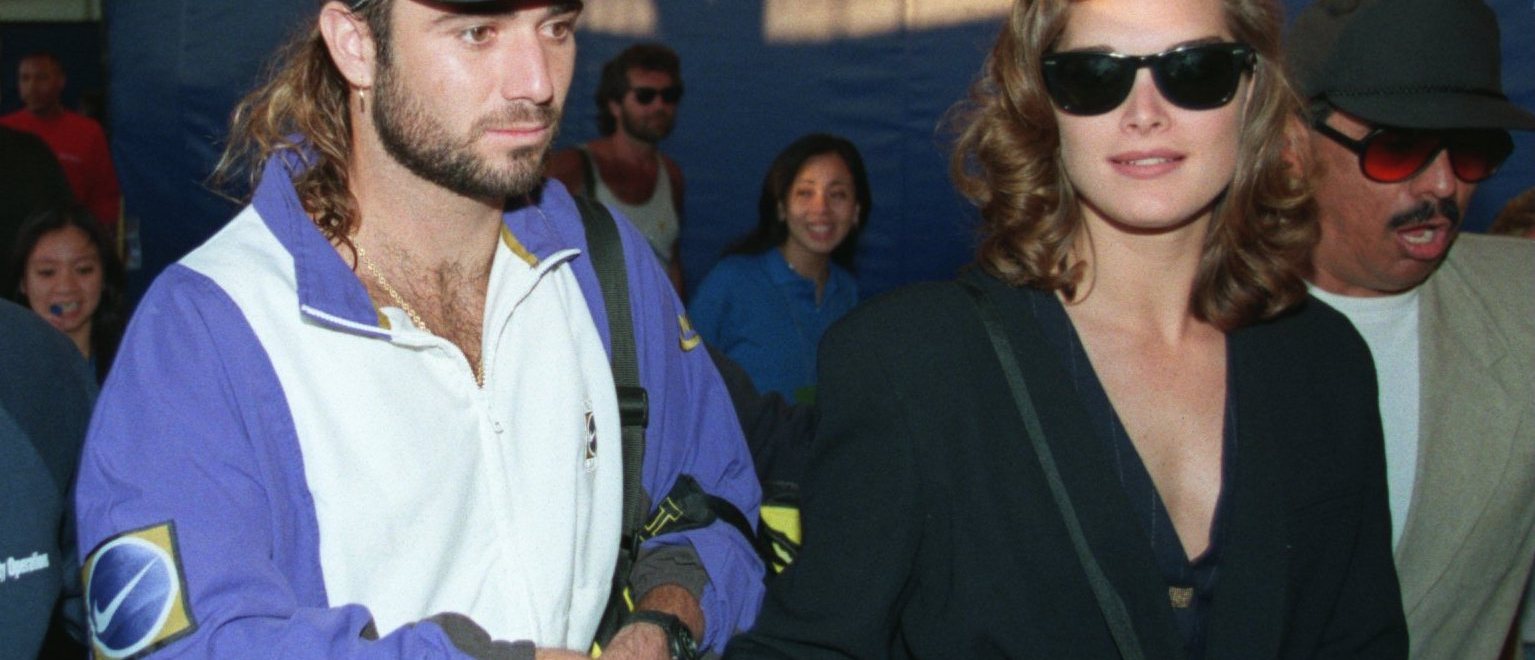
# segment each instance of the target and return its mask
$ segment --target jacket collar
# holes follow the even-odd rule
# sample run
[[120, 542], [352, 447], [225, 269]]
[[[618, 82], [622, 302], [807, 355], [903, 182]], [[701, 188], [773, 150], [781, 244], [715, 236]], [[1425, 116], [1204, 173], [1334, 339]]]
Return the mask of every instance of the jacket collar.
[[[780, 250], [775, 246], [757, 255], [772, 284], [779, 287], [808, 287], [813, 293], [815, 284], [812, 280], [792, 270]], [[834, 262], [829, 262], [827, 280], [822, 296], [822, 300], [833, 298], [852, 283], [852, 275]]]
[[[378, 312], [357, 274], [350, 268], [316, 226], [300, 202], [291, 180], [310, 166], [308, 149], [300, 148], [279, 151], [267, 160], [259, 183], [253, 195], [252, 204], [268, 228], [292, 258], [301, 312], [322, 324], [367, 335], [388, 337], [388, 321]], [[579, 222], [557, 222], [550, 218], [571, 218], [579, 215], [573, 201], [562, 185], [551, 180], [522, 198], [509, 200], [503, 216], [502, 242], [531, 267], [562, 250], [585, 248], [584, 236]]]
[[[1402, 536], [1396, 548], [1405, 611], [1412, 613], [1460, 558], [1477, 528], [1487, 524], [1487, 511], [1495, 509], [1501, 482], [1496, 472], [1510, 463], [1519, 437], [1520, 416], [1516, 412], [1528, 399], [1527, 368], [1508, 364], [1518, 354], [1511, 349], [1526, 338], [1512, 336], [1493, 319], [1499, 318], [1475, 278], [1459, 262], [1473, 254], [1462, 244], [1423, 285], [1419, 308], [1420, 404], [1417, 478]], [[1511, 532], [1508, 543], [1517, 543], [1519, 535]]]

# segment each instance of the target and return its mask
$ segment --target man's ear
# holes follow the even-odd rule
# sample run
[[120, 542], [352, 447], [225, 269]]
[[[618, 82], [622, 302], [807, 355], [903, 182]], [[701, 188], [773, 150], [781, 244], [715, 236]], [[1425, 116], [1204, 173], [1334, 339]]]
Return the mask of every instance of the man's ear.
[[332, 0], [323, 7], [319, 21], [319, 28], [332, 60], [340, 72], [354, 88], [368, 89], [373, 86], [376, 73], [377, 45], [365, 21], [341, 2]]

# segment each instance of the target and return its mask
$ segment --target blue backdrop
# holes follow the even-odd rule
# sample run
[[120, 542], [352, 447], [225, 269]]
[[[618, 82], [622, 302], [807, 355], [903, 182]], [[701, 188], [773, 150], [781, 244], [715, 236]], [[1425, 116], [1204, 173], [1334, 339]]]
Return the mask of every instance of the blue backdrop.
[[[976, 214], [949, 185], [939, 119], [976, 77], [1000, 23], [998, 17], [932, 28], [899, 27], [865, 36], [815, 41], [768, 39], [764, 15], [770, 2], [690, 2], [666, 0], [656, 3], [652, 38], [669, 43], [681, 54], [687, 89], [676, 132], [662, 147], [684, 166], [688, 191], [681, 247], [687, 282], [695, 285], [730, 242], [751, 228], [761, 177], [773, 155], [795, 137], [814, 130], [843, 134], [859, 145], [868, 162], [875, 207], [858, 256], [859, 278], [866, 295], [914, 281], [947, 277], [969, 260]], [[212, 234], [235, 213], [236, 205], [203, 185], [222, 145], [229, 109], [252, 86], [269, 54], [291, 29], [311, 19], [316, 1], [148, 0], [106, 3], [114, 151], [126, 200], [125, 211], [139, 225], [143, 267], [134, 274], [133, 291], [141, 292], [150, 277]], [[1535, 109], [1535, 10], [1527, 0], [1492, 0], [1502, 25], [1505, 87], [1517, 103]], [[636, 39], [587, 30], [579, 36], [580, 56], [559, 144], [572, 144], [596, 136], [592, 92], [601, 63]], [[1481, 230], [1510, 196], [1535, 183], [1535, 135], [1518, 134], [1515, 156], [1499, 176], [1484, 184], [1469, 213], [1468, 228]], [[1292, 12], [1308, 0], [1287, 0]]]

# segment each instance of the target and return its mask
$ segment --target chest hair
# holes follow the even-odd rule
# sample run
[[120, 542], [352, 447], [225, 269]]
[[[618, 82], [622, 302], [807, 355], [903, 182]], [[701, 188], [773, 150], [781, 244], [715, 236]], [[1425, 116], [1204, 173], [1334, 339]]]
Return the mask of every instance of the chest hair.
[[[470, 268], [458, 263], [448, 263], [416, 271], [414, 276], [396, 271], [386, 273], [390, 282], [420, 317], [429, 330], [453, 343], [463, 353], [471, 374], [477, 373], [480, 365], [485, 302], [488, 286], [489, 264], [482, 269]], [[368, 278], [364, 282], [373, 299], [385, 305], [394, 305], [392, 298], [376, 279]]]

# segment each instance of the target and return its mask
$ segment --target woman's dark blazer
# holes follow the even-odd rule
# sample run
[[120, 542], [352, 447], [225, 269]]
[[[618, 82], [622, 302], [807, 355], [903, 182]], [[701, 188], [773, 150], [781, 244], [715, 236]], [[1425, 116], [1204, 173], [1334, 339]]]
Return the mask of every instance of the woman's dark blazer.
[[[868, 303], [832, 329], [821, 346], [818, 395], [823, 416], [802, 503], [804, 548], [796, 563], [773, 583], [757, 625], [730, 646], [727, 658], [1119, 658], [1052, 499], [974, 304], [957, 283], [919, 285]], [[1406, 631], [1390, 547], [1390, 524], [1374, 371], [1366, 346], [1342, 315], [1310, 299], [1300, 309], [1278, 320], [1235, 331], [1228, 340], [1236, 409], [1237, 446], [1214, 604], [1207, 626], [1207, 659], [1326, 658], [1406, 658]], [[1110, 465], [1108, 450], [1091, 429], [1066, 370], [1041, 333], [1025, 293], [978, 273], [967, 274], [995, 299], [1091, 550], [1125, 603], [1147, 658], [1182, 658], [1183, 646], [1150, 545]]]

